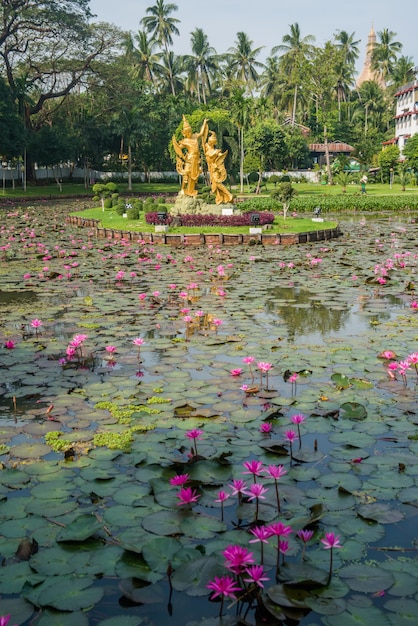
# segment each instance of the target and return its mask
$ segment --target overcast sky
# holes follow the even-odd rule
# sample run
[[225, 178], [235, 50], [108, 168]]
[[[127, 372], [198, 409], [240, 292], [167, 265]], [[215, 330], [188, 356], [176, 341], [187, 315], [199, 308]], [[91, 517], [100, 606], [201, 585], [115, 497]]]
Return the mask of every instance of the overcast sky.
[[[411, 2], [404, 6], [389, 0], [353, 0], [347, 3], [328, 0], [285, 0], [210, 0], [204, 3], [197, 0], [166, 0], [165, 4], [172, 3], [178, 5], [178, 11], [172, 13], [172, 17], [179, 19], [180, 36], [174, 38], [173, 51], [178, 54], [190, 53], [190, 33], [196, 28], [202, 28], [207, 35], [211, 46], [219, 53], [225, 52], [235, 44], [237, 31], [244, 31], [253, 42], [253, 48], [264, 46], [259, 58], [262, 62], [270, 53], [272, 47], [280, 44], [283, 36], [289, 32], [289, 25], [298, 22], [303, 37], [309, 34], [315, 36], [317, 45], [321, 46], [339, 30], [355, 32], [355, 38], [361, 41], [358, 68], [362, 66], [365, 57], [367, 38], [372, 25], [377, 33], [386, 28], [396, 33], [396, 40], [403, 44], [402, 54], [412, 57], [414, 64], [418, 65], [417, 23], [418, 11]], [[90, 0], [90, 9], [96, 16], [95, 21], [110, 22], [123, 29], [135, 32], [141, 29], [140, 21], [146, 14], [146, 8], [155, 5], [155, 0]]]

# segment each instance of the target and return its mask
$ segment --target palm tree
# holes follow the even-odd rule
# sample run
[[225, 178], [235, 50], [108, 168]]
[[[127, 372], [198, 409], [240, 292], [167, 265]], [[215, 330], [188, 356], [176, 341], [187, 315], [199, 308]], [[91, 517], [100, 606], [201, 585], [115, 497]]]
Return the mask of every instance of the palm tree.
[[350, 66], [354, 67], [355, 63], [359, 56], [359, 49], [358, 45], [360, 42], [360, 40], [354, 40], [355, 34], [354, 32], [350, 34], [346, 31], [339, 31], [333, 36], [336, 42], [337, 48], [343, 51], [344, 55], [344, 62]]
[[281, 62], [282, 70], [289, 78], [289, 84], [292, 84], [293, 92], [292, 125], [295, 124], [298, 93], [303, 73], [304, 62], [310, 55], [312, 51], [312, 45], [315, 40], [314, 36], [308, 35], [302, 38], [298, 22], [290, 25], [290, 33], [283, 36], [281, 45], [277, 46], [272, 49], [272, 55], [282, 51]]
[[264, 69], [264, 65], [256, 60], [261, 51], [263, 46], [253, 49], [253, 41], [249, 39], [248, 35], [242, 31], [237, 33], [237, 38], [235, 42], [235, 46], [230, 48], [228, 51], [230, 67], [235, 75], [248, 89], [252, 96], [252, 88], [258, 84], [259, 76], [256, 68]]
[[156, 77], [161, 71], [160, 61], [162, 56], [162, 52], [155, 52], [158, 45], [157, 41], [151, 37], [148, 37], [147, 31], [139, 31], [135, 36], [138, 47], [134, 47], [130, 53], [135, 75], [140, 79], [152, 82], [155, 87], [157, 83]]
[[378, 32], [379, 41], [375, 45], [372, 51], [371, 64], [372, 69], [379, 72], [385, 84], [392, 73], [397, 60], [397, 53], [401, 51], [402, 47], [401, 43], [393, 40], [396, 35], [394, 32], [384, 28], [383, 31]]
[[279, 109], [279, 105], [282, 94], [284, 83], [283, 77], [280, 72], [279, 61], [277, 56], [269, 56], [266, 60], [265, 68], [263, 73], [260, 78], [261, 95], [267, 98], [271, 101], [276, 117]]
[[370, 126], [373, 126], [378, 129], [381, 124], [383, 114], [387, 108], [385, 104], [383, 89], [374, 81], [366, 81], [359, 87], [358, 94], [359, 101], [353, 115], [353, 120], [358, 119], [364, 124], [364, 135], [367, 136]]
[[392, 77], [392, 86], [396, 89], [414, 80], [416, 72], [415, 71], [414, 62], [412, 58], [407, 56], [400, 56], [397, 61], [393, 68]]
[[211, 93], [211, 77], [216, 71], [218, 67], [218, 56], [215, 49], [209, 45], [208, 37], [201, 28], [196, 28], [191, 34], [191, 43], [192, 55], [187, 55], [183, 56], [185, 68], [189, 75], [189, 82], [195, 86], [197, 93], [197, 97], [199, 104], [203, 101], [206, 106], [206, 95]]
[[[173, 35], [179, 35], [180, 33], [176, 25], [180, 20], [170, 16], [171, 13], [178, 10], [178, 6], [173, 3], [164, 4], [164, 0], [156, 0], [156, 5], [147, 8], [145, 12], [149, 14], [140, 20], [148, 34], [149, 33], [164, 47], [166, 58], [169, 59], [169, 48], [173, 43]], [[169, 75], [172, 94], [175, 95], [175, 90], [171, 67], [169, 67]]]

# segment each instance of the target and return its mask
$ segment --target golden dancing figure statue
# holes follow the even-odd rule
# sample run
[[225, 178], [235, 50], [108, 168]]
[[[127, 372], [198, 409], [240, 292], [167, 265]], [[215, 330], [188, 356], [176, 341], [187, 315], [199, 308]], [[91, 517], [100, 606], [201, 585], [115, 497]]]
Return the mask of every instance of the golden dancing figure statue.
[[200, 157], [199, 140], [207, 130], [207, 120], [205, 119], [199, 133], [193, 133], [190, 125], [183, 114], [183, 139], [177, 141], [174, 135], [172, 139], [174, 149], [176, 153], [176, 167], [177, 171], [182, 177], [182, 185], [181, 190], [186, 196], [197, 196], [196, 184], [201, 170]]
[[206, 142], [208, 130], [207, 122], [204, 131], [203, 147], [208, 167], [211, 185], [211, 190], [215, 195], [215, 201], [217, 205], [224, 203], [228, 203], [232, 201], [233, 197], [227, 188], [223, 184], [227, 176], [227, 174], [224, 163], [228, 151], [223, 152], [218, 148], [216, 148], [217, 136], [214, 131], [209, 131], [210, 135]]

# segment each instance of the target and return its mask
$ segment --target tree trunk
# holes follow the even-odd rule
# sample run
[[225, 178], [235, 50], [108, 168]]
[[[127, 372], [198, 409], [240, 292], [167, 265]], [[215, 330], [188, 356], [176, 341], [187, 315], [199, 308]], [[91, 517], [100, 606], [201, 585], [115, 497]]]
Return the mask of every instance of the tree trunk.
[[243, 193], [244, 189], [244, 140], [243, 142], [244, 134], [244, 129], [243, 127], [238, 129], [239, 144], [240, 152], [240, 193]]
[[324, 145], [325, 149], [326, 167], [328, 179], [328, 184], [332, 184], [333, 183], [332, 178], [332, 174], [330, 162], [330, 158], [328, 140], [327, 131], [327, 127], [328, 126], [324, 125]]
[[129, 142], [128, 149], [128, 191], [132, 191], [132, 154], [131, 145]]

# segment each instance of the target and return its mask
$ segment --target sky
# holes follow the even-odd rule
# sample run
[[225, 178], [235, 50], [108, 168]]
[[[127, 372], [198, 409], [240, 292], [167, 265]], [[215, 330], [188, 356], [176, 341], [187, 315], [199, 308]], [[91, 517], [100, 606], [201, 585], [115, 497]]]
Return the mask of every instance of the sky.
[[[286, 0], [210, 0], [204, 3], [197, 0], [165, 0], [165, 4], [173, 3], [178, 6], [178, 10], [170, 14], [181, 21], [177, 24], [181, 35], [174, 37], [173, 50], [176, 54], [190, 54], [190, 32], [201, 27], [208, 37], [209, 44], [222, 54], [235, 45], [237, 32], [244, 31], [253, 42], [253, 48], [263, 47], [258, 59], [263, 62], [273, 47], [282, 43], [282, 37], [289, 32], [289, 26], [298, 22], [302, 36], [315, 35], [315, 44], [321, 46], [339, 30], [355, 33], [355, 39], [360, 41], [360, 55], [356, 66], [360, 72], [366, 53], [367, 38], [372, 26], [377, 33], [386, 28], [396, 33], [395, 39], [404, 45], [401, 54], [411, 57], [414, 64], [418, 66], [418, 43], [414, 4], [403, 7], [390, 0], [352, 0], [348, 3], [331, 0]], [[134, 33], [142, 29], [140, 22], [145, 15], [148, 7], [155, 5], [155, 0], [90, 0], [90, 9], [97, 17], [93, 20], [107, 22]]]

